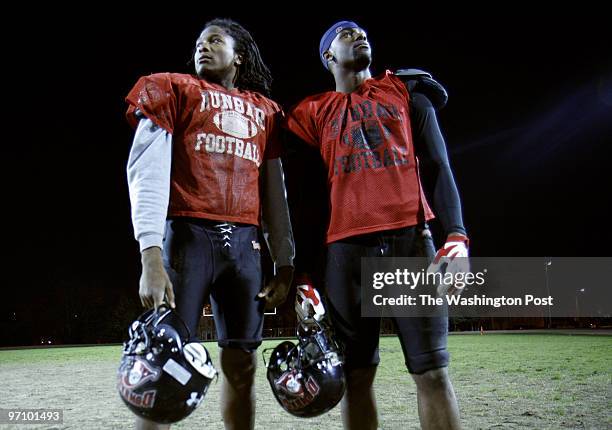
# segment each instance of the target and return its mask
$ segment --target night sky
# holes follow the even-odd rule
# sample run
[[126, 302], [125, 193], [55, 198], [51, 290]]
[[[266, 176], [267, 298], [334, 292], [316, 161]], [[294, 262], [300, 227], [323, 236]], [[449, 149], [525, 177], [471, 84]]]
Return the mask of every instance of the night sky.
[[[318, 60], [318, 42], [323, 32], [338, 19], [353, 19], [367, 30], [373, 53], [372, 74], [405, 66], [429, 70], [449, 91], [449, 105], [438, 114], [460, 192], [473, 256], [610, 256], [610, 160], [612, 140], [612, 62], [608, 15], [591, 9], [590, 16], [568, 11], [534, 14], [521, 10], [439, 12], [423, 7], [377, 14], [359, 9], [347, 14], [293, 12], [279, 17], [246, 12], [167, 9], [132, 11], [110, 10], [101, 5], [90, 10], [39, 10], [11, 18], [14, 26], [2, 28], [4, 49], [3, 84], [4, 144], [2, 176], [4, 205], [4, 265], [6, 299], [0, 323], [12, 331], [26, 327], [27, 341], [81, 307], [84, 300], [98, 311], [97, 318], [111, 318], [122, 310], [120, 303], [137, 300], [139, 255], [131, 226], [125, 168], [133, 132], [124, 120], [125, 96], [140, 76], [157, 72], [192, 72], [189, 62], [194, 43], [206, 21], [218, 16], [234, 18], [251, 31], [274, 77], [273, 98], [287, 107], [307, 95], [333, 89], [333, 79]], [[16, 343], [15, 336], [1, 343]]]

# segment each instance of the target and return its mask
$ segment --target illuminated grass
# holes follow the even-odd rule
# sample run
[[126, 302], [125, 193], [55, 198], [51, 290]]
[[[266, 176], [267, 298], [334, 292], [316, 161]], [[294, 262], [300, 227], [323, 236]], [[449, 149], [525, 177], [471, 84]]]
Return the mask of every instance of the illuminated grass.
[[[606, 429], [612, 426], [610, 411], [612, 404], [612, 343], [611, 336], [515, 335], [486, 335], [449, 336], [451, 359], [450, 372], [460, 405], [464, 429], [497, 429], [520, 428], [557, 429]], [[122, 429], [131, 427], [132, 415], [124, 406], [115, 391], [115, 374], [121, 352], [121, 346], [84, 347], [0, 351], [0, 408], [62, 408], [64, 413], [64, 428], [81, 429]], [[376, 384], [381, 429], [419, 429], [414, 384], [406, 370], [399, 342], [394, 338], [381, 338], [381, 359]], [[265, 378], [265, 369], [260, 358], [257, 380], [257, 429], [298, 429], [308, 425], [308, 429], [341, 429], [339, 408], [306, 423], [285, 413], [276, 402]], [[223, 428], [219, 411], [220, 383], [213, 384], [202, 406], [187, 419], [172, 427], [179, 429], [203, 428], [212, 429]], [[207, 343], [207, 347], [218, 367], [218, 352], [215, 344]], [[262, 347], [272, 347], [280, 341], [266, 341]], [[21, 430], [29, 427], [20, 425], [12, 427]]]

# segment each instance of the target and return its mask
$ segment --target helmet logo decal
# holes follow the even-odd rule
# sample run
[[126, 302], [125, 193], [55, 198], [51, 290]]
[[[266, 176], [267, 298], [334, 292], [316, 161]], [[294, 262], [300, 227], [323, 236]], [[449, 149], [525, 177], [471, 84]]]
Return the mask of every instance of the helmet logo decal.
[[203, 346], [196, 342], [192, 342], [185, 345], [183, 349], [183, 355], [191, 366], [202, 375], [209, 379], [213, 379], [217, 373], [210, 360], [208, 354]]
[[284, 373], [275, 381], [275, 385], [286, 395], [281, 397], [281, 401], [288, 410], [298, 410], [306, 406], [314, 401], [320, 391], [320, 388], [315, 379], [310, 377], [303, 383], [300, 382], [301, 377], [294, 368], [293, 369]]
[[129, 403], [135, 406], [148, 409], [153, 408], [157, 390], [150, 390], [143, 393], [142, 394], [134, 392], [131, 390], [123, 386], [119, 386], [119, 391], [122, 397]]
[[282, 374], [275, 382], [276, 386], [282, 391], [290, 395], [295, 396], [303, 396], [303, 390], [302, 385], [299, 381], [299, 377], [296, 370], [293, 369]]
[[119, 380], [118, 389], [125, 401], [135, 406], [145, 408], [152, 408], [154, 404], [156, 395], [156, 390], [151, 390], [143, 393], [139, 393], [132, 391], [148, 381], [156, 381], [159, 377], [161, 372], [156, 368], [145, 361], [135, 357], [133, 366], [123, 370]]
[[204, 395], [199, 396], [197, 392], [191, 392], [190, 394], [190, 398], [186, 400], [186, 404], [191, 407], [195, 405], [195, 407], [199, 406], [199, 405], [202, 401], [204, 397]]
[[121, 380], [121, 384], [128, 389], [133, 389], [149, 381], [154, 381], [158, 379], [160, 374], [159, 369], [152, 366], [147, 362], [136, 357], [132, 368], [123, 372]]

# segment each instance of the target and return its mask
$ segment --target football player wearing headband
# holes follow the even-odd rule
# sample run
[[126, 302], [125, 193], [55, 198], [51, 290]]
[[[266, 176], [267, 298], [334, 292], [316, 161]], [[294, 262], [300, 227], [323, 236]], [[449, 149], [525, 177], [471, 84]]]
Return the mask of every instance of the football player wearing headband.
[[[326, 240], [328, 246], [325, 286], [328, 308], [338, 338], [344, 345], [347, 390], [341, 404], [344, 426], [348, 429], [377, 429], [378, 421], [372, 386], [379, 361], [378, 351], [380, 318], [361, 318], [361, 257], [426, 257], [436, 263], [467, 257], [468, 241], [462, 219], [460, 199], [450, 167], [445, 144], [437, 123], [435, 108], [446, 103], [446, 92], [427, 73], [413, 69], [402, 73], [402, 77], [388, 71], [373, 77], [370, 71], [372, 50], [365, 30], [352, 21], [340, 21], [329, 28], [320, 40], [320, 60], [335, 79], [335, 90], [305, 98], [288, 112], [286, 127], [303, 141], [319, 150], [327, 171], [330, 211]], [[417, 386], [419, 418], [423, 429], [458, 429], [460, 425], [457, 402], [447, 371], [449, 356], [447, 349], [447, 318], [435, 317], [394, 318], [406, 365]], [[427, 222], [434, 216], [421, 186], [418, 160], [428, 159], [435, 168], [433, 191], [434, 208], [448, 237], [437, 257]], [[453, 289], [441, 293], [459, 293]]]

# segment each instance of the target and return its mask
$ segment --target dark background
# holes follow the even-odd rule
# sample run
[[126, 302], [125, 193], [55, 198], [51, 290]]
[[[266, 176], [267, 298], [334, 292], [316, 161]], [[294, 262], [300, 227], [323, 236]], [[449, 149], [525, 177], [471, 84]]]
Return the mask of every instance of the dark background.
[[361, 7], [348, 7], [349, 13], [315, 13], [315, 6], [289, 12], [272, 5], [267, 13], [182, 9], [178, 4], [125, 10], [94, 4], [82, 9], [33, 9], [5, 17], [3, 30], [3, 186], [5, 303], [0, 311], [1, 345], [64, 343], [120, 341], [127, 322], [138, 313], [139, 254], [131, 226], [125, 167], [133, 133], [124, 120], [126, 94], [141, 75], [158, 72], [192, 72], [188, 62], [195, 42], [205, 22], [217, 16], [234, 18], [250, 30], [274, 76], [273, 98], [287, 107], [309, 94], [333, 89], [333, 79], [318, 60], [318, 42], [323, 32], [338, 19], [353, 19], [368, 31], [373, 51], [373, 74], [405, 66], [427, 69], [449, 90], [449, 105], [438, 114], [463, 202], [465, 223], [471, 239], [472, 256], [610, 256], [610, 160], [612, 139], [612, 67], [608, 15], [594, 9], [536, 12], [516, 7], [494, 11], [442, 11], [410, 5], [404, 10], [388, 9], [375, 13]]

